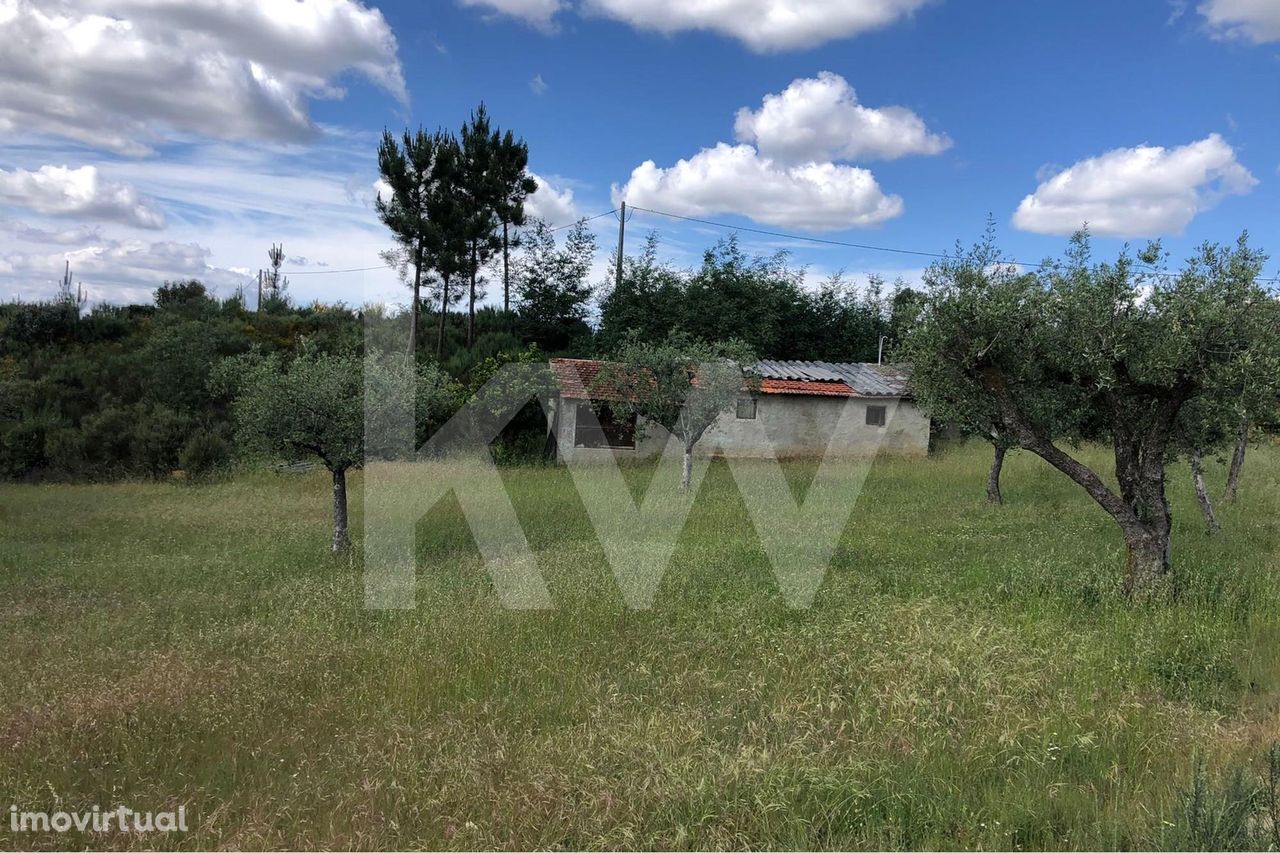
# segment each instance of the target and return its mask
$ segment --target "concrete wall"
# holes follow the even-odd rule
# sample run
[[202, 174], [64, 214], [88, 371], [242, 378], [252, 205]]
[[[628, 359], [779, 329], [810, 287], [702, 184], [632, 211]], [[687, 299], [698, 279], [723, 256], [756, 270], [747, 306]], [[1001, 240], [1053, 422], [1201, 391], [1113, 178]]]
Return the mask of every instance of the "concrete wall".
[[[928, 452], [930, 421], [912, 402], [889, 398], [851, 398], [769, 394], [757, 396], [756, 419], [738, 419], [732, 410], [723, 415], [706, 433], [694, 451], [704, 456], [713, 454], [749, 458], [770, 456], [770, 448], [777, 457], [817, 457], [825, 452], [840, 456], [858, 457], [884, 453], [925, 456]], [[558, 427], [562, 455], [572, 454], [574, 459], [641, 458], [661, 453], [669, 436], [661, 426], [651, 426], [634, 450], [573, 448], [576, 407], [580, 401], [561, 400]], [[878, 427], [866, 425], [866, 407], [879, 404], [886, 407], [886, 426]]]

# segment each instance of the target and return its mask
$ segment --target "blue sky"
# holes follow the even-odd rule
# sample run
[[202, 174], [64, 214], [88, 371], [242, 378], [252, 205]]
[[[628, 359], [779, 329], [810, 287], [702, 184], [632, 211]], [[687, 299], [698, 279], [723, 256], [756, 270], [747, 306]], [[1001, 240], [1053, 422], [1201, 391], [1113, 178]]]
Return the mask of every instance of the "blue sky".
[[[0, 129], [0, 296], [48, 296], [67, 258], [96, 301], [140, 300], [163, 278], [198, 275], [226, 293], [262, 265], [270, 243], [284, 241], [299, 299], [403, 298], [391, 272], [334, 273], [373, 265], [390, 241], [372, 213], [376, 137], [383, 127], [458, 125], [479, 100], [531, 144], [531, 167], [544, 182], [534, 210], [557, 224], [610, 210], [618, 200], [714, 220], [845, 241], [938, 252], [976, 237], [991, 214], [1008, 255], [1031, 261], [1060, 251], [1070, 230], [1087, 218], [1102, 252], [1159, 235], [1177, 258], [1201, 240], [1229, 240], [1247, 227], [1264, 248], [1275, 229], [1280, 175], [1280, 5], [1268, 0], [1028, 3], [1023, 0], [712, 0], [696, 5], [673, 0], [470, 0], [360, 5], [356, 0], [47, 0], [0, 0], [0, 36], [27, 49], [0, 56]], [[917, 278], [923, 260], [889, 254], [744, 236], [758, 252], [785, 246], [818, 277], [838, 269]], [[722, 231], [639, 214], [628, 227], [635, 238], [656, 227], [672, 262], [689, 265]], [[599, 219], [601, 277], [616, 223]]]

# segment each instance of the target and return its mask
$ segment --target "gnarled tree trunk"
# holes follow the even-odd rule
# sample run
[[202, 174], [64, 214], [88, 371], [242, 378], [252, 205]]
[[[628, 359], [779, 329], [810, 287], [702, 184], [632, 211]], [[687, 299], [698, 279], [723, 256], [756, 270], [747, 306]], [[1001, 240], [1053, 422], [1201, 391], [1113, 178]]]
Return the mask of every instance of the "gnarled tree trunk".
[[1228, 503], [1235, 502], [1238, 498], [1238, 488], [1247, 450], [1250, 426], [1250, 422], [1247, 416], [1241, 419], [1237, 432], [1236, 443], [1229, 470], [1225, 498]]
[[1151, 418], [1144, 427], [1134, 428], [1126, 412], [1117, 407], [1112, 427], [1116, 474], [1121, 494], [1117, 496], [1097, 473], [1055, 445], [1051, 437], [1036, 430], [1027, 422], [1009, 394], [1003, 374], [993, 366], [983, 370], [983, 382], [1000, 407], [1002, 416], [1020, 446], [1036, 454], [1077, 483], [1109, 514], [1121, 529], [1127, 550], [1127, 566], [1124, 589], [1131, 598], [1152, 597], [1161, 591], [1170, 572], [1171, 536], [1171, 516], [1166, 496], [1164, 459], [1173, 428], [1185, 399], [1177, 396], [1154, 402]]
[[332, 549], [333, 553], [342, 553], [350, 548], [350, 541], [348, 531], [348, 506], [345, 468], [332, 471], [334, 508], [334, 527]]
[[1197, 448], [1190, 453], [1190, 464], [1193, 476], [1194, 487], [1197, 500], [1211, 535], [1219, 532], [1221, 528], [1216, 516], [1208, 491], [1204, 474], [1202, 452]]
[[1113, 516], [1123, 531], [1128, 552], [1128, 569], [1124, 586], [1126, 593], [1133, 597], [1143, 597], [1158, 591], [1170, 572], [1172, 519], [1166, 492], [1165, 451], [1168, 439], [1168, 430], [1176, 416], [1174, 412], [1166, 419], [1168, 428], [1154, 431], [1141, 439], [1131, 434], [1119, 420], [1113, 426], [1116, 473], [1123, 501], [1130, 511], [1127, 516]]
[[987, 481], [986, 492], [988, 504], [1002, 505], [1001, 478], [1002, 469], [1007, 451], [1007, 447], [997, 443], [994, 447], [994, 457]]

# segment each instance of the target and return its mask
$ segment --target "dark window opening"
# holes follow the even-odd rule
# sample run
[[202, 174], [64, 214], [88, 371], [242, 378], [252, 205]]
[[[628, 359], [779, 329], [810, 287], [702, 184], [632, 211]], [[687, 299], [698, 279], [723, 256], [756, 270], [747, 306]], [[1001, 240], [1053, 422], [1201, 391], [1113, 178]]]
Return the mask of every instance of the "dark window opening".
[[757, 415], [757, 400], [753, 397], [739, 397], [737, 401], [736, 412], [737, 419], [755, 419]]
[[885, 406], [871, 405], [866, 407], [866, 424], [870, 426], [881, 427], [885, 427], [887, 420], [887, 409]]
[[637, 419], [635, 414], [614, 413], [607, 404], [601, 404], [599, 413], [594, 413], [590, 404], [581, 401], [576, 408], [575, 431], [575, 447], [584, 448], [604, 448], [635, 449]]

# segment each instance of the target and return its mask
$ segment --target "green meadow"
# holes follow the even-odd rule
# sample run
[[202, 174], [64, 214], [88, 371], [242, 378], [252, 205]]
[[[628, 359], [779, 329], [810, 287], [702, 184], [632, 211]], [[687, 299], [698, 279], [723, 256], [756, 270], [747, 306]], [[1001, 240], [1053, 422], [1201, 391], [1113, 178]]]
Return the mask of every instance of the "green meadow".
[[[812, 608], [787, 607], [727, 464], [712, 463], [650, 609], [627, 608], [568, 471], [550, 465], [501, 470], [556, 607], [538, 612], [502, 609], [456, 500], [448, 498], [418, 522], [416, 610], [366, 610], [361, 555], [330, 556], [330, 484], [327, 474], [243, 473], [214, 484], [0, 485], [0, 846], [7, 848], [805, 848], [1173, 848], [1224, 842], [1189, 814], [1188, 794], [1203, 762], [1201, 795], [1212, 813], [1234, 768], [1256, 779], [1280, 727], [1280, 448], [1252, 451], [1238, 504], [1219, 507], [1223, 534], [1206, 536], [1184, 465], [1170, 467], [1176, 575], [1171, 601], [1137, 605], [1122, 598], [1123, 544], [1110, 519], [1074, 484], [1025, 452], [1009, 457], [1003, 508], [984, 503], [987, 447], [960, 444], [925, 460], [880, 460], [872, 467]], [[24, 810], [187, 809], [189, 833], [163, 836], [13, 833], [8, 805]], [[677, 486], [640, 465], [626, 471], [635, 492]], [[801, 463], [787, 468], [792, 492], [803, 495], [816, 469]], [[360, 539], [362, 473], [352, 476], [353, 533]], [[1261, 813], [1247, 821], [1263, 840], [1271, 827]], [[1208, 474], [1219, 493], [1225, 473], [1214, 463]], [[1104, 448], [1081, 451], [1104, 466]]]

